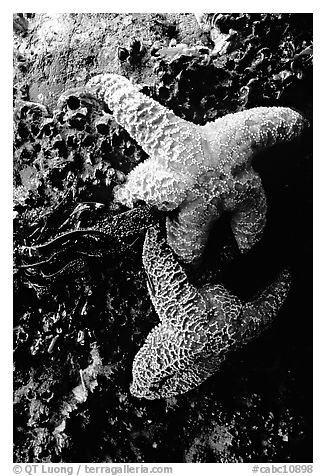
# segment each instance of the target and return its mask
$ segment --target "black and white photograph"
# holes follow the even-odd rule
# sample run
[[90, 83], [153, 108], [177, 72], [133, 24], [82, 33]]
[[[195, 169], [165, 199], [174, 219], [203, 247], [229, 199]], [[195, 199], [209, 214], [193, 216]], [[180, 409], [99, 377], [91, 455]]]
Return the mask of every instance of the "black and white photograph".
[[64, 464], [83, 463], [110, 470], [119, 464], [125, 474], [135, 463], [141, 472], [173, 473], [173, 463], [251, 463], [246, 474], [257, 474], [277, 463], [278, 472], [313, 473], [313, 13], [71, 13], [13, 13], [13, 460], [15, 473], [27, 474], [25, 463], [40, 464], [58, 474], [88, 474], [64, 471]]

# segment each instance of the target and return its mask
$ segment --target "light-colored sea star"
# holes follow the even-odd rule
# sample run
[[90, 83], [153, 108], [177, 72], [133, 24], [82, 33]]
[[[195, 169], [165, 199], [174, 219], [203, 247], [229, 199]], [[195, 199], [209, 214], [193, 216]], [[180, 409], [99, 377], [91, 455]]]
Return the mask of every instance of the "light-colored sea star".
[[284, 107], [259, 107], [225, 116], [203, 126], [199, 126], [177, 117], [174, 113], [140, 92], [138, 87], [122, 76], [111, 73], [94, 77], [87, 85], [106, 102], [117, 122], [124, 127], [150, 157], [131, 171], [125, 184], [117, 188], [115, 194], [116, 200], [130, 207], [139, 199], [164, 211], [176, 210], [166, 219], [168, 243], [183, 263], [195, 263], [202, 255], [212, 223], [225, 211], [231, 212], [231, 225], [240, 250], [245, 251], [251, 248], [261, 237], [266, 222], [266, 200], [260, 177], [251, 166], [252, 159], [255, 153], [280, 142], [292, 140], [300, 135], [306, 122], [302, 115], [292, 109]]
[[133, 364], [133, 381], [130, 388], [132, 394], [137, 397], [149, 399], [166, 398], [189, 391], [200, 384], [210, 376], [216, 372], [228, 353], [240, 347], [257, 336], [273, 321], [286, 297], [290, 286], [290, 277], [288, 271], [283, 271], [275, 282], [269, 286], [251, 302], [243, 303], [229, 292], [221, 285], [205, 285], [198, 289], [189, 283], [186, 274], [157, 228], [153, 227], [147, 231], [143, 253], [143, 263], [148, 279], [148, 287], [151, 299], [161, 322], [149, 333], [144, 344], [135, 356]]

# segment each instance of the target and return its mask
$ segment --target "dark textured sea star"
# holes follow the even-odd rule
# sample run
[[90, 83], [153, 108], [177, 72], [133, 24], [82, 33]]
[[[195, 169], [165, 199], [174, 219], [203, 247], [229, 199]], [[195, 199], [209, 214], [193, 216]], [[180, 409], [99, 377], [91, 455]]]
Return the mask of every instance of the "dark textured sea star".
[[251, 166], [253, 156], [259, 151], [283, 141], [290, 141], [300, 135], [306, 122], [300, 113], [285, 107], [259, 107], [225, 116], [203, 126], [199, 126], [181, 119], [157, 102], [139, 92], [139, 88], [123, 77], [115, 74], [106, 74], [94, 77], [88, 85], [111, 109], [115, 118], [140, 145], [150, 158], [136, 167], [129, 175], [125, 184], [116, 188], [115, 194], [116, 200], [130, 207], [139, 199], [166, 211], [176, 210], [166, 220], [168, 243], [183, 263], [195, 263], [202, 255], [211, 225], [224, 212], [231, 212], [231, 225], [240, 250], [245, 251], [251, 248], [261, 237], [266, 221], [266, 200], [260, 177]]
[[198, 289], [190, 284], [184, 271], [160, 233], [157, 227], [153, 227], [148, 230], [145, 240], [143, 254], [143, 263], [148, 279], [148, 288], [155, 309], [161, 321], [149, 334], [144, 344], [135, 357], [133, 364], [133, 380], [130, 391], [136, 397], [150, 399], [165, 398], [186, 392], [197, 386], [218, 370], [221, 363], [225, 360], [227, 353], [240, 347], [257, 336], [270, 324], [277, 314], [287, 295], [290, 284], [290, 277], [288, 271], [283, 271], [278, 278], [252, 301], [243, 303], [229, 292], [221, 285], [206, 285]]

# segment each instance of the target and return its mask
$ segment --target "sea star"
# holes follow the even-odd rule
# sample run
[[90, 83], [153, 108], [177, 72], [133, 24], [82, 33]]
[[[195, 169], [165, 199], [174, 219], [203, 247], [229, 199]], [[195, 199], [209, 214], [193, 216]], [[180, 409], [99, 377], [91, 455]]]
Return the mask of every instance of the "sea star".
[[143, 263], [148, 279], [148, 287], [151, 299], [161, 322], [149, 333], [144, 344], [135, 356], [133, 364], [133, 379], [130, 389], [133, 396], [147, 399], [166, 398], [186, 392], [197, 386], [217, 371], [220, 365], [225, 359], [227, 353], [240, 347], [260, 334], [272, 321], [286, 298], [290, 285], [290, 277], [288, 271], [283, 271], [275, 282], [270, 285], [251, 302], [243, 303], [229, 292], [221, 285], [205, 285], [198, 289], [190, 284], [184, 271], [166, 242], [160, 235], [159, 227], [152, 227], [147, 231], [143, 252]]
[[88, 85], [108, 106], [117, 122], [127, 130], [149, 156], [147, 160], [135, 167], [128, 176], [126, 182], [115, 189], [115, 200], [130, 207], [139, 199], [164, 211], [176, 211], [167, 216], [166, 222], [168, 243], [183, 263], [195, 264], [202, 255], [212, 225], [224, 211], [231, 212], [231, 226], [241, 252], [249, 250], [261, 237], [266, 222], [266, 200], [260, 177], [251, 166], [253, 155], [259, 151], [284, 141], [289, 141], [299, 136], [307, 122], [300, 113], [286, 107], [259, 107], [225, 116], [203, 126], [196, 125], [180, 118], [157, 102], [139, 92], [139, 88], [123, 77], [115, 74], [104, 74], [92, 78]]

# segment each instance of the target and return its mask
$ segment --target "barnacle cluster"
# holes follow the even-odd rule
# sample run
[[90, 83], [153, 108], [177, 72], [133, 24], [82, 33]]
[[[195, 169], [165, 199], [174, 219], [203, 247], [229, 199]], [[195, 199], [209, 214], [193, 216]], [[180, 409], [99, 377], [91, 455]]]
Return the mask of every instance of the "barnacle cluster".
[[[87, 375], [93, 358], [93, 348], [100, 341], [111, 343], [116, 361], [125, 353], [118, 349], [110, 330], [110, 325], [116, 312], [121, 315], [120, 322], [124, 334], [126, 293], [132, 301], [133, 292], [120, 284], [133, 276], [132, 264], [141, 250], [139, 241], [142, 231], [154, 220], [150, 210], [144, 207], [120, 214], [118, 221], [115, 216], [119, 209], [109, 207], [112, 188], [124, 180], [124, 176], [145, 154], [115, 122], [99, 101], [84, 91], [67, 91], [59, 100], [56, 108], [51, 112], [43, 105], [25, 100], [16, 100], [14, 116], [14, 191], [15, 272], [14, 291], [15, 310], [14, 321], [16, 442], [20, 442], [20, 429], [24, 432], [26, 443], [17, 449], [21, 461], [29, 459], [26, 450], [34, 461], [55, 461], [72, 442], [66, 435], [66, 419], [85, 401], [74, 394], [73, 389], [79, 388], [81, 375]], [[102, 281], [107, 269], [121, 271], [113, 282]], [[97, 331], [91, 323], [94, 315], [99, 326]], [[131, 280], [139, 291], [138, 277]], [[106, 330], [102, 338], [97, 335], [101, 328]], [[18, 423], [24, 414], [29, 421]], [[85, 400], [92, 392], [92, 386], [85, 394]], [[44, 394], [53, 396], [44, 403]], [[32, 377], [30, 371], [37, 368]], [[97, 203], [87, 203], [88, 199]], [[129, 156], [130, 163], [124, 159]]]
[[207, 31], [218, 30], [223, 36], [231, 30], [237, 34], [237, 41], [232, 41], [228, 52], [212, 55], [212, 46], [208, 55], [205, 51], [201, 55], [185, 54], [171, 61], [168, 57], [158, 58], [155, 68], [158, 80], [153, 88], [153, 98], [172, 110], [181, 117], [197, 124], [202, 124], [227, 114], [249, 108], [259, 106], [281, 105], [300, 108], [311, 114], [311, 106], [312, 68], [312, 28], [311, 19], [305, 15], [289, 14], [230, 14], [210, 14], [207, 19]]
[[[110, 198], [110, 188], [123, 180], [124, 173], [142, 157], [137, 154], [137, 146], [125, 136], [109, 114], [104, 111], [100, 102], [83, 90], [72, 90], [65, 93], [60, 97], [56, 108], [52, 113], [48, 112], [45, 106], [27, 101], [17, 100], [15, 110], [15, 139], [14, 144], [15, 154], [14, 158], [15, 182], [16, 187], [23, 186], [26, 195], [31, 192], [29, 199], [35, 205], [45, 199], [51, 200], [46, 186], [48, 182], [55, 187], [57, 195], [54, 199], [59, 199], [68, 178], [72, 179], [77, 176], [79, 181], [78, 188], [82, 188], [85, 184], [100, 187], [105, 187], [107, 195], [102, 197], [108, 202]], [[44, 184], [41, 190], [27, 190], [31, 174]], [[122, 160], [121, 148], [124, 152], [124, 156], [132, 157], [131, 163]], [[18, 205], [24, 205], [24, 200], [17, 198]], [[28, 180], [24, 180], [25, 174], [29, 175]]]

